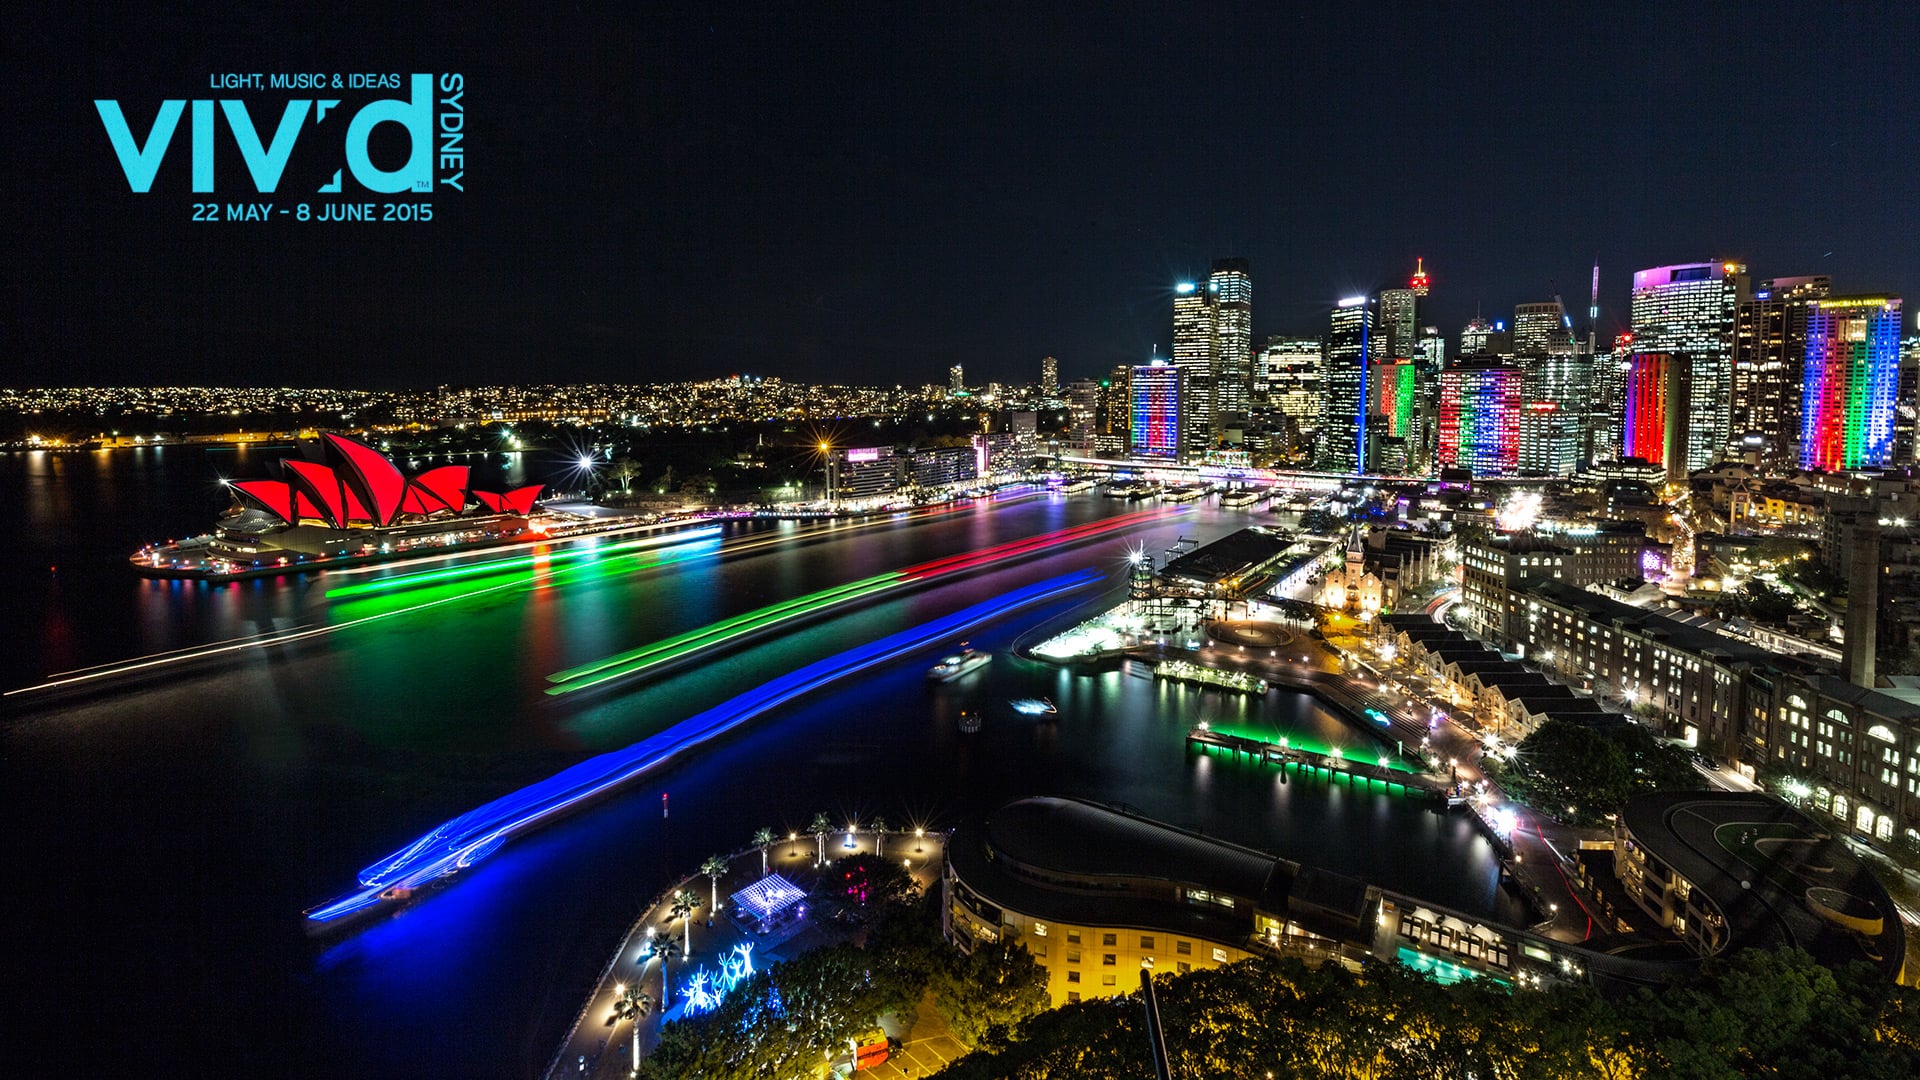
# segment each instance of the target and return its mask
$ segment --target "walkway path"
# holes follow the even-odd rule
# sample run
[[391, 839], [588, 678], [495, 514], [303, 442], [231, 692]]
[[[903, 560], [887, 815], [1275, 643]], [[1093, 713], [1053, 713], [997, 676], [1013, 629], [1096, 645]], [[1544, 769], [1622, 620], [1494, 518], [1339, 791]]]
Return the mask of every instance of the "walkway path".
[[[729, 871], [718, 880], [719, 914], [709, 909], [714, 890], [710, 878], [697, 874], [668, 889], [639, 918], [624, 936], [546, 1072], [547, 1080], [618, 1080], [629, 1075], [634, 1059], [634, 1027], [614, 1019], [615, 1005], [625, 987], [638, 983], [654, 1005], [639, 1023], [639, 1051], [643, 1056], [658, 1040], [661, 1025], [682, 1016], [685, 981], [702, 965], [710, 971], [738, 944], [751, 943], [756, 970], [819, 946], [852, 938], [852, 928], [805, 915], [766, 935], [742, 930], [726, 913], [730, 895], [761, 879], [761, 853], [751, 848], [729, 857]], [[922, 890], [936, 888], [945, 837], [931, 833], [919, 838], [912, 833], [856, 831], [830, 833], [823, 842], [828, 860], [875, 851], [877, 839], [886, 858], [903, 860]], [[812, 894], [818, 884], [817, 842], [811, 835], [777, 841], [767, 852], [767, 867]], [[660, 1010], [663, 965], [647, 956], [653, 937], [670, 937], [677, 943], [690, 940], [692, 951], [672, 963], [673, 988], [666, 1011]], [[689, 928], [671, 916], [672, 898], [683, 888], [692, 891], [701, 901]], [[921, 1055], [931, 1062], [940, 1048], [931, 1044]]]

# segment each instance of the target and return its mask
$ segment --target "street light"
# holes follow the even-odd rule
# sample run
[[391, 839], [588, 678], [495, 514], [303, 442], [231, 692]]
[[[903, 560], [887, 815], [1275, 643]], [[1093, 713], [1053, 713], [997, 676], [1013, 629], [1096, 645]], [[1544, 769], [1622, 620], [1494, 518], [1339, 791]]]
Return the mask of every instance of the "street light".
[[924, 832], [924, 828], [916, 827], [915, 833], [916, 835], [916, 846], [915, 850], [917, 854], [922, 851]]

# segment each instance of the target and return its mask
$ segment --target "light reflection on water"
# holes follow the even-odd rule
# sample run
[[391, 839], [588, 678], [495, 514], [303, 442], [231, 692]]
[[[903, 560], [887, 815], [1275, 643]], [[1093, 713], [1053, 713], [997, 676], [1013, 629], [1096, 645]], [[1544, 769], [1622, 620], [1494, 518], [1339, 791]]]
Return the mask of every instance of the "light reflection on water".
[[[311, 645], [250, 654], [226, 666], [179, 670], [137, 692], [72, 702], [0, 733], [18, 820], [58, 820], [58, 829], [28, 831], [22, 857], [50, 887], [26, 898], [38, 933], [22, 961], [44, 971], [49, 1030], [92, 1014], [98, 971], [71, 959], [108, 952], [119, 969], [140, 969], [152, 1004], [118, 1022], [160, 1063], [217, 1043], [235, 1068], [281, 1068], [321, 1051], [328, 1072], [525, 1075], [543, 1065], [609, 950], [644, 902], [709, 854], [741, 846], [755, 828], [802, 829], [816, 810], [948, 825], [1014, 797], [1044, 793], [1089, 796], [1471, 910], [1491, 907], [1496, 873], [1490, 850], [1461, 816], [1438, 815], [1405, 798], [1188, 751], [1184, 730], [1205, 715], [1304, 738], [1365, 741], [1307, 698], [1275, 692], [1262, 701], [1154, 681], [1137, 666], [1082, 676], [1006, 654], [1015, 636], [1070, 605], [1028, 611], [974, 636], [997, 660], [954, 685], [929, 689], [923, 674], [941, 649], [812, 696], [555, 827], [507, 846], [464, 879], [397, 918], [337, 942], [300, 942], [297, 911], [341, 891], [358, 868], [429, 826], [601, 749], [622, 745], [779, 673], [1038, 579], [1092, 565], [1116, 571], [1130, 539], [1158, 552], [1181, 536], [1216, 537], [1253, 516], [1202, 508], [1129, 536], [1046, 554], [821, 621], [643, 684], [562, 703], [543, 694], [548, 673], [838, 582], [1140, 508], [1094, 496], [1047, 498], [637, 574], [587, 574], [345, 631]], [[122, 561], [178, 503], [205, 502], [203, 458], [177, 448], [145, 455], [65, 455], [56, 463], [0, 454], [0, 492], [51, 525], [0, 582], [22, 597], [20, 645], [5, 661], [13, 687], [65, 667], [345, 617], [313, 579], [288, 577], [221, 587], [133, 579]], [[1058, 717], [1020, 717], [1008, 702], [1042, 695], [1056, 702]], [[729, 524], [730, 535], [807, 535], [805, 526]], [[982, 710], [982, 732], [959, 733], [960, 709]], [[111, 913], [148, 912], [136, 928]]]

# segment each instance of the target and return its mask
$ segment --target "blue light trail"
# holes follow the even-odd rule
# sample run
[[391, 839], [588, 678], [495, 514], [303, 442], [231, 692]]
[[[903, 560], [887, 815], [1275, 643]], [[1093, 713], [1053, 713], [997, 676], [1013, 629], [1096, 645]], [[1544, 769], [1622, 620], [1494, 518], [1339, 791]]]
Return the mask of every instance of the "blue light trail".
[[359, 874], [362, 889], [307, 911], [309, 921], [324, 924], [377, 905], [388, 890], [413, 890], [445, 874], [471, 867], [514, 836], [630, 781], [674, 757], [778, 706], [831, 683], [966, 632], [1020, 608], [1080, 590], [1101, 581], [1101, 573], [1088, 569], [1039, 582], [997, 598], [807, 665], [720, 704], [626, 748], [598, 755], [442, 824]]

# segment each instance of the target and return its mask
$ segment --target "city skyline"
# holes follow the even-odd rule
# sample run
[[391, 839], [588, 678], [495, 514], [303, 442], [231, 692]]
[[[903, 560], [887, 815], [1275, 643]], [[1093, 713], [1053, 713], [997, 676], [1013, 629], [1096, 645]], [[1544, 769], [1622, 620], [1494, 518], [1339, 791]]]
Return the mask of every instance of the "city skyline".
[[[977, 382], [1025, 380], [1041, 355], [1077, 376], [1165, 354], [1169, 290], [1226, 254], [1247, 258], [1260, 285], [1251, 340], [1316, 330], [1338, 298], [1400, 286], [1418, 256], [1433, 276], [1427, 321], [1454, 333], [1477, 311], [1503, 318], [1518, 304], [1584, 294], [1596, 255], [1602, 270], [1599, 337], [1626, 328], [1629, 272], [1703, 256], [1744, 263], [1763, 276], [1828, 274], [1851, 290], [1910, 295], [1916, 244], [1878, 225], [1912, 213], [1913, 74], [1897, 48], [1917, 30], [1911, 11], [1877, 13], [1878, 33], [1831, 42], [1814, 14], [1786, 6], [1618, 17], [1398, 12], [1375, 20], [1374, 49], [1345, 45], [1358, 14], [1308, 20], [1236, 16], [1223, 45], [1218, 12], [1154, 13], [1123, 34], [1074, 18], [1029, 11], [984, 28], [960, 17], [901, 21], [671, 10], [639, 30], [560, 13], [507, 39], [416, 16], [265, 32], [227, 18], [123, 14], [94, 23], [29, 14], [10, 71], [26, 143], [41, 149], [15, 173], [17, 205], [39, 205], [8, 241], [19, 284], [0, 308], [21, 385], [122, 383], [163, 369], [170, 383], [284, 382], [286, 373], [325, 366], [353, 385], [508, 381], [533, 362], [575, 381], [673, 381], [751, 369], [806, 380], [890, 384], [903, 361], [933, 370], [964, 363]], [[155, 100], [206, 94], [207, 71], [274, 66], [303, 28], [319, 57], [362, 54], [369, 33], [411, 44], [380, 67], [467, 71], [473, 94], [471, 197], [413, 232], [367, 226], [302, 231], [185, 221], [185, 156], [162, 163], [151, 195], [129, 193], [89, 101], [124, 97], [141, 132]], [[1404, 169], [1361, 168], [1339, 148], [1355, 140], [1426, 148]], [[1788, 152], [1799, 130], [1869, 131], [1812, 156]], [[1262, 64], [1263, 42], [1286, 39], [1295, 65]], [[237, 168], [233, 146], [219, 143], [216, 167]], [[1766, 23], [1808, 31], [1759, 35]]]

